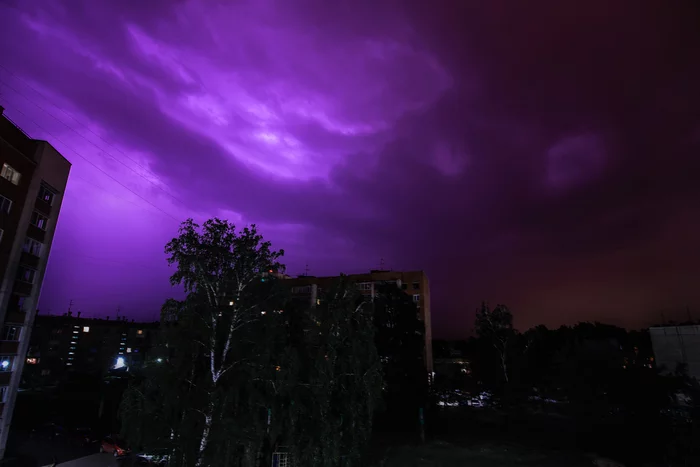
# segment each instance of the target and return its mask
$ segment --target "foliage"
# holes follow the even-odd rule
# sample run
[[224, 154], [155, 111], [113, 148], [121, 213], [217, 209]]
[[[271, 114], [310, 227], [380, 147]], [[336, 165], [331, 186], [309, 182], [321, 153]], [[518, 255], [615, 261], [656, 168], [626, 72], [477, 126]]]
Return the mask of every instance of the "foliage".
[[268, 465], [273, 449], [289, 449], [305, 466], [338, 466], [342, 455], [349, 461], [344, 465], [355, 465], [369, 436], [376, 396], [381, 387], [381, 371], [376, 353], [370, 309], [359, 301], [354, 288], [342, 283], [323, 307], [295, 309], [276, 273], [284, 269], [278, 260], [284, 252], [273, 251], [254, 226], [238, 231], [226, 221], [212, 219], [199, 226], [190, 219], [181, 225], [180, 235], [166, 245], [170, 264], [177, 266], [170, 282], [183, 285], [187, 294], [183, 301], [167, 300], [162, 309], [162, 359], [145, 366], [140, 378], [124, 395], [121, 407], [122, 431], [132, 444], [149, 449], [169, 449], [173, 466]]
[[372, 308], [357, 292], [354, 285], [347, 283], [342, 276], [340, 282], [327, 292], [320, 305], [310, 311], [311, 320], [317, 325], [309, 333], [306, 345], [309, 365], [304, 372], [304, 382], [299, 384], [298, 399], [303, 405], [295, 411], [294, 426], [296, 456], [302, 465], [323, 467], [341, 465], [358, 465], [364, 448], [371, 434], [373, 413], [379, 399], [382, 385], [381, 367], [374, 343], [374, 326], [372, 320]]
[[581, 323], [552, 330], [540, 325], [521, 334], [512, 328], [512, 317], [505, 307], [498, 307], [493, 311], [484, 305], [476, 317], [477, 337], [471, 341], [473, 377], [487, 387], [496, 389], [496, 401], [501, 408], [507, 409], [506, 420], [515, 412], [557, 412], [559, 416], [568, 417], [582, 435], [578, 439], [581, 448], [623, 458], [627, 461], [637, 463], [654, 456], [663, 457], [664, 453], [626, 449], [640, 439], [654, 439], [659, 442], [654, 446], [672, 446], [693, 430], [691, 424], [679, 420], [677, 394], [689, 392], [692, 386], [680, 374], [666, 375], [653, 367], [651, 343], [647, 332], [628, 332], [621, 328], [599, 323]]
[[428, 377], [425, 364], [425, 346], [424, 327], [418, 316], [416, 306], [411, 297], [391, 283], [377, 285], [375, 297], [373, 301], [373, 312], [376, 331], [376, 348], [383, 362], [384, 386], [384, 403], [388, 414], [397, 424], [410, 425], [417, 422], [418, 409], [426, 405], [428, 392]]

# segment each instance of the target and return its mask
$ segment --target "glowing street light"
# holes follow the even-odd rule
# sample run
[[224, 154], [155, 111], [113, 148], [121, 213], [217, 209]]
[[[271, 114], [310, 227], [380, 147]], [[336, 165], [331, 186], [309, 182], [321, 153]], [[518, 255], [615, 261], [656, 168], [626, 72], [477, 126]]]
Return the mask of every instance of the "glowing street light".
[[125, 361], [123, 357], [118, 357], [116, 360], [116, 365], [115, 363], [114, 369], [119, 369], [125, 367]]

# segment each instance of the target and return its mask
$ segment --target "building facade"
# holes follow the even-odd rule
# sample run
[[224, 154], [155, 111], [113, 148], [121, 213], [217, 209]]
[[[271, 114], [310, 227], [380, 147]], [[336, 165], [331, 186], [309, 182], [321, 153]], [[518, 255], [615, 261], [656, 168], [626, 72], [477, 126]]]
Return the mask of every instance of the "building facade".
[[102, 319], [84, 318], [69, 312], [63, 315], [37, 315], [35, 320], [21, 382], [24, 387], [34, 387], [56, 384], [72, 373], [88, 374], [100, 377], [105, 375], [111, 370], [117, 368], [139, 368], [152, 356], [151, 351], [157, 340], [158, 322], [141, 323], [122, 319]]
[[667, 372], [675, 372], [679, 365], [684, 365], [689, 376], [700, 380], [700, 325], [694, 324], [689, 325], [667, 326], [650, 327], [649, 332], [651, 337], [652, 345], [657, 367], [662, 369]]
[[[431, 318], [430, 299], [430, 285], [427, 275], [422, 271], [408, 271], [404, 272], [398, 271], [372, 270], [368, 273], [347, 275], [347, 280], [357, 284], [358, 290], [370, 300], [374, 298], [377, 284], [393, 283], [411, 297], [417, 308], [418, 318], [423, 322], [425, 343], [424, 358], [427, 371], [432, 375], [433, 367]], [[300, 276], [295, 278], [284, 278], [291, 290], [293, 297], [306, 301], [312, 306], [318, 304], [323, 290], [332, 287], [340, 276], [317, 277], [313, 276]]]
[[0, 459], [3, 458], [17, 390], [19, 385], [41, 287], [71, 166], [48, 142], [32, 139], [7, 118], [0, 107], [0, 321], [3, 329], [0, 338]]

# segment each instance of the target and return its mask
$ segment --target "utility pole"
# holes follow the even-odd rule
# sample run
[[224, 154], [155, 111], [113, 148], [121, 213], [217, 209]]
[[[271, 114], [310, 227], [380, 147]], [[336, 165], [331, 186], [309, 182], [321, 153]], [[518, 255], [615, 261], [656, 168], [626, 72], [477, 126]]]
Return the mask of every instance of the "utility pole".
[[116, 318], [118, 321], [119, 317], [120, 311], [120, 306], [118, 306], [116, 312]]
[[381, 259], [380, 257], [380, 270], [384, 270], [385, 265], [383, 256]]
[[68, 311], [70, 314], [72, 307], [73, 303], [73, 299], [71, 299], [69, 303]]

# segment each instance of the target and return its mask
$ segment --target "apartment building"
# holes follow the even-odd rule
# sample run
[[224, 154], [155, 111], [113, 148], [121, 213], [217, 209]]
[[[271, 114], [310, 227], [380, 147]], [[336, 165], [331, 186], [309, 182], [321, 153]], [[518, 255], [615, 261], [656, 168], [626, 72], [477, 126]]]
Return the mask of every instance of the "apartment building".
[[40, 291], [71, 166], [48, 142], [32, 139], [3, 114], [4, 109], [0, 106], [0, 323], [2, 330], [0, 337], [0, 460], [3, 457], [18, 387], [24, 363]]
[[158, 322], [137, 322], [125, 319], [106, 319], [84, 318], [69, 311], [62, 315], [46, 315], [38, 314], [35, 319], [22, 377], [22, 383], [25, 387], [40, 386], [55, 384], [65, 378], [71, 373], [90, 374], [100, 377], [105, 375], [111, 370], [117, 368], [138, 368], [151, 358], [155, 358], [151, 352], [157, 341]]
[[[413, 301], [416, 305], [419, 319], [423, 322], [425, 341], [425, 363], [427, 371], [432, 375], [433, 367], [431, 318], [430, 299], [430, 285], [427, 275], [422, 271], [404, 271], [372, 270], [368, 273], [347, 275], [347, 280], [357, 284], [358, 290], [370, 300], [374, 298], [377, 284], [393, 283], [407, 294], [411, 296]], [[339, 276], [318, 277], [312, 276], [301, 276], [294, 278], [283, 277], [291, 289], [292, 295], [297, 299], [308, 301], [310, 306], [314, 306], [318, 303], [323, 290], [331, 287], [338, 280]]]

